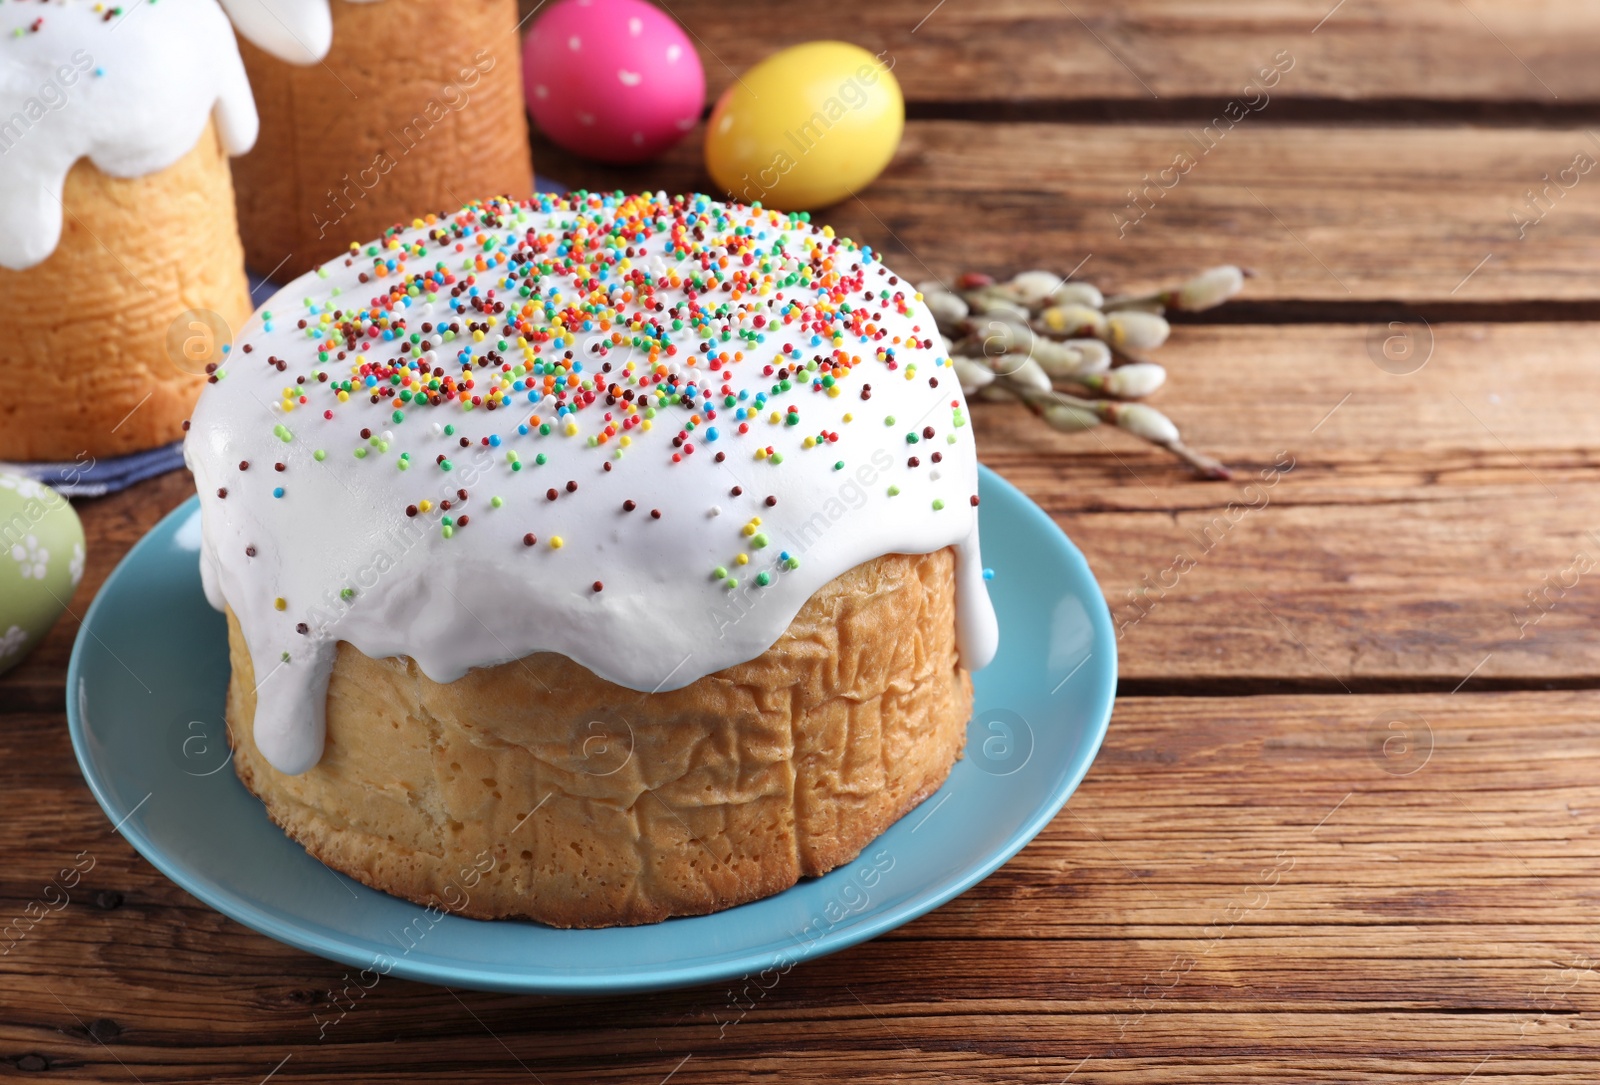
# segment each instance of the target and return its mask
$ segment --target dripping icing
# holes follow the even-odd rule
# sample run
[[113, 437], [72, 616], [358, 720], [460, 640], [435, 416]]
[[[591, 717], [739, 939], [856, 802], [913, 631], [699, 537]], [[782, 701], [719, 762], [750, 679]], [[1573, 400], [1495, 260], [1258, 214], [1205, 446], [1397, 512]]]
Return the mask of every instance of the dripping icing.
[[67, 174], [78, 159], [87, 158], [102, 172], [121, 179], [144, 176], [172, 165], [194, 148], [213, 116], [227, 152], [242, 155], [255, 141], [259, 122], [231, 28], [212, 0], [168, 0], [160, 4], [141, 3], [114, 17], [89, 0], [55, 0], [49, 3], [0, 4], [0, 251], [0, 266], [21, 271], [45, 261], [58, 245], [64, 215], [63, 192]]
[[[614, 683], [643, 692], [675, 689], [768, 650], [812, 593], [850, 568], [888, 553], [956, 548], [958, 642], [964, 664], [976, 670], [992, 658], [998, 636], [982, 575], [977, 533], [977, 465], [963, 400], [926, 307], [870, 253], [792, 217], [694, 199], [578, 196], [472, 208], [359, 250], [285, 286], [242, 331], [227, 367], [202, 395], [185, 448], [204, 510], [202, 570], [209, 600], [236, 613], [257, 673], [257, 745], [280, 771], [300, 773], [320, 759], [327, 680], [341, 639], [373, 658], [408, 656], [435, 682], [544, 650], [560, 652]], [[419, 408], [380, 393], [427, 379], [483, 402], [470, 411], [458, 397]], [[655, 349], [610, 339], [645, 318]], [[626, 291], [636, 297], [608, 332], [601, 315]], [[558, 369], [567, 415], [536, 365]], [[359, 376], [343, 403], [329, 387], [352, 377]], [[502, 335], [506, 315], [518, 320], [519, 339]], [[568, 349], [582, 370], [560, 370]], [[743, 300], [719, 287], [739, 280]], [[494, 325], [481, 343], [468, 329]]]

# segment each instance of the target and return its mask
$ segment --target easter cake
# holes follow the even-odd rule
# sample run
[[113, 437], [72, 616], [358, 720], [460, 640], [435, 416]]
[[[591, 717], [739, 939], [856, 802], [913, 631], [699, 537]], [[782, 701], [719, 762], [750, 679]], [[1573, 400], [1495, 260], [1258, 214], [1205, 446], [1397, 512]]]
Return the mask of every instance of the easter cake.
[[0, 4], [0, 330], [0, 384], [0, 460], [80, 460], [138, 451], [176, 440], [206, 377], [205, 367], [220, 358], [230, 326], [244, 322], [252, 309], [234, 210], [228, 156], [246, 151], [256, 136], [257, 118], [231, 27], [212, 0], [176, 0], [115, 10], [89, 0], [61, 0], [46, 4]]
[[236, 164], [238, 211], [249, 266], [283, 283], [339, 254], [348, 238], [375, 236], [419, 207], [459, 205], [464, 200], [495, 195], [526, 196], [534, 190], [522, 91], [517, 0], [222, 0], [243, 38], [240, 47], [261, 114], [261, 135], [256, 149]]
[[480, 202], [394, 230], [284, 287], [255, 317], [197, 407], [185, 451], [201, 496], [203, 581], [209, 600], [227, 613], [232, 667], [227, 709], [238, 774], [282, 827], [316, 857], [370, 886], [469, 917], [524, 917], [567, 928], [635, 924], [710, 912], [769, 895], [846, 862], [942, 783], [963, 747], [974, 670], [992, 658], [998, 637], [978, 548], [977, 462], [960, 389], [921, 296], [870, 251], [794, 215], [693, 197], [578, 194]]

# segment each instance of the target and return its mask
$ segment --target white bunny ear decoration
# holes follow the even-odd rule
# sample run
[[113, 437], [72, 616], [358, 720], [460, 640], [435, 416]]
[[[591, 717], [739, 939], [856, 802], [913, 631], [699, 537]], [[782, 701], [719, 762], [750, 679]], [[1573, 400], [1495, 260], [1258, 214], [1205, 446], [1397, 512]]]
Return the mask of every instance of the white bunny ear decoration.
[[262, 49], [291, 64], [309, 65], [322, 61], [328, 54], [332, 41], [332, 19], [328, 0], [220, 0], [240, 36]]

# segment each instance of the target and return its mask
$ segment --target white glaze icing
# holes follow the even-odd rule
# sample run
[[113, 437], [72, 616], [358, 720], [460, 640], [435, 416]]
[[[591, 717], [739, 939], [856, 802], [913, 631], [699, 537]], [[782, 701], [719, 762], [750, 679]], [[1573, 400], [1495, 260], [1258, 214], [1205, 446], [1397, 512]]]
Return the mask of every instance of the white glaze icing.
[[[982, 574], [977, 535], [977, 460], [960, 390], [926, 306], [869, 252], [787, 216], [695, 198], [675, 207], [661, 195], [619, 201], [581, 196], [498, 205], [492, 226], [461, 213], [337, 260], [283, 288], [241, 332], [227, 364], [202, 394], [185, 447], [203, 507], [202, 573], [209, 600], [237, 614], [258, 676], [255, 741], [277, 769], [299, 774], [320, 759], [327, 681], [339, 640], [373, 657], [409, 656], [436, 682], [545, 650], [562, 653], [617, 684], [646, 693], [679, 687], [768, 650], [812, 593], [851, 567], [889, 553], [958, 548], [958, 642], [964, 664], [976, 670], [992, 658], [998, 635]], [[404, 321], [411, 367], [394, 372], [405, 380], [473, 378], [470, 396], [509, 395], [497, 409], [370, 398], [381, 388], [409, 390], [375, 369], [407, 356], [375, 329], [374, 313]], [[555, 367], [569, 349], [584, 367], [565, 403], [595, 399], [561, 419], [538, 367]], [[849, 370], [795, 369], [787, 391], [778, 384], [786, 367], [829, 361], [841, 350]], [[397, 270], [373, 279], [374, 260], [420, 246]], [[472, 296], [462, 263], [484, 253], [508, 263], [475, 272]], [[455, 277], [421, 291], [415, 276], [444, 264]], [[471, 322], [494, 324], [484, 341], [473, 342]], [[356, 381], [347, 402], [337, 401], [338, 381]], [[698, 425], [682, 400], [693, 384]], [[475, 308], [511, 302], [491, 318]], [[524, 301], [527, 281], [546, 305]], [[677, 384], [642, 382], [668, 372]], [[446, 320], [462, 334], [445, 342]]]
[[[331, 47], [333, 33], [330, 0], [220, 0], [241, 36], [266, 51], [287, 62], [303, 66], [319, 62], [326, 57]], [[378, 0], [344, 0], [344, 2], [370, 3]]]
[[232, 30], [213, 0], [177, 0], [129, 5], [119, 16], [88, 0], [49, 0], [45, 2], [0, 3], [0, 266], [20, 271], [46, 260], [58, 245], [64, 213], [62, 195], [67, 173], [84, 156], [106, 174], [123, 178], [142, 176], [168, 167], [193, 149], [213, 115], [230, 154], [244, 154], [256, 140], [258, 118]]

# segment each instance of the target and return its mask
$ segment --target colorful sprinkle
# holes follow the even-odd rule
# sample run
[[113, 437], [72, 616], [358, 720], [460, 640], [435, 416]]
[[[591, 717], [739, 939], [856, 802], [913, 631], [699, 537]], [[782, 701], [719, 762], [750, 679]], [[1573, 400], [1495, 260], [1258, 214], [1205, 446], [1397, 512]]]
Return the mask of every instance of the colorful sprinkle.
[[[230, 355], [230, 366], [270, 366], [268, 406], [282, 418], [310, 411], [297, 428], [361, 461], [395, 453], [396, 471], [433, 463], [450, 481], [426, 471], [399, 505], [412, 518], [435, 507], [416, 490], [444, 489], [439, 532], [447, 540], [467, 527], [466, 494], [448, 497], [458, 480], [493, 477], [510, 497], [585, 500], [592, 485], [627, 513], [647, 508], [652, 522], [701, 507], [707, 515], [689, 518], [727, 545], [737, 527], [742, 550], [764, 551], [791, 526], [781, 518], [765, 530], [748, 505], [711, 506], [674, 504], [677, 487], [649, 493], [628, 465], [642, 455], [675, 472], [758, 461], [780, 472], [844, 472], [847, 460], [805, 454], [840, 442], [831, 420], [854, 420], [828, 401], [870, 402], [876, 382], [948, 365], [939, 348], [915, 289], [885, 272], [870, 249], [809, 226], [809, 216], [716, 202], [704, 196], [633, 196], [580, 192], [516, 202], [495, 198], [389, 230], [377, 243], [352, 247], [344, 264], [362, 285], [333, 301], [326, 286], [295, 315], [261, 313], [279, 358], [259, 340]], [[879, 402], [921, 416], [949, 403], [948, 444], [966, 421], [959, 397], [913, 407], [898, 383], [878, 386]], [[527, 460], [542, 468], [562, 449], [564, 475], [518, 490]], [[732, 589], [751, 554], [733, 553], [711, 578]], [[651, 509], [603, 486], [622, 478], [663, 505]], [[908, 446], [937, 438], [920, 419], [903, 437]], [[780, 504], [770, 482], [751, 495], [764, 511]], [[287, 422], [268, 420], [284, 445], [296, 439]], [[772, 585], [776, 570], [761, 558], [756, 584]], [[899, 463], [881, 484], [898, 496]], [[784, 551], [775, 569], [798, 569], [799, 559]], [[920, 448], [906, 468], [940, 458]], [[645, 531], [637, 517], [614, 528]], [[494, 494], [488, 507], [501, 510], [508, 499]], [[292, 328], [297, 347], [280, 346]], [[566, 505], [539, 503], [550, 515]], [[602, 586], [582, 580], [566, 589]]]

